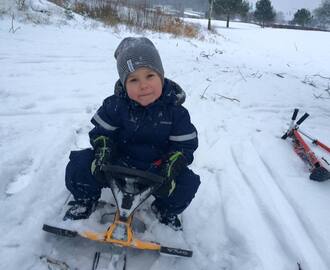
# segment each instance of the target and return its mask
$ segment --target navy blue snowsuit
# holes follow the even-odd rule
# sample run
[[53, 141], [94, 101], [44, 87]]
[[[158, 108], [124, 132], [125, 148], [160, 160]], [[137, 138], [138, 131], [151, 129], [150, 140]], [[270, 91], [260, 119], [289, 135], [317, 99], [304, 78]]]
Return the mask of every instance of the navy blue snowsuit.
[[[193, 154], [198, 146], [197, 130], [190, 120], [189, 112], [179, 103], [185, 98], [183, 90], [175, 82], [165, 78], [161, 97], [155, 102], [145, 107], [141, 106], [129, 98], [120, 81], [115, 84], [115, 94], [105, 99], [103, 103], [91, 120], [95, 127], [90, 131], [89, 135], [91, 140], [101, 135], [108, 136], [115, 143], [118, 155], [116, 159], [118, 164], [143, 170], [155, 170], [153, 163], [172, 151], [181, 151], [190, 165], [193, 160]], [[70, 155], [70, 161], [67, 166], [66, 173], [66, 186], [74, 196], [75, 200], [91, 199], [98, 200], [101, 194], [102, 185], [96, 181], [90, 170], [94, 155], [92, 148], [79, 151], [72, 151]], [[158, 208], [174, 214], [179, 214], [190, 204], [200, 184], [200, 178], [189, 169], [185, 168], [176, 180], [176, 187], [173, 193], [168, 197], [156, 197], [156, 203]]]

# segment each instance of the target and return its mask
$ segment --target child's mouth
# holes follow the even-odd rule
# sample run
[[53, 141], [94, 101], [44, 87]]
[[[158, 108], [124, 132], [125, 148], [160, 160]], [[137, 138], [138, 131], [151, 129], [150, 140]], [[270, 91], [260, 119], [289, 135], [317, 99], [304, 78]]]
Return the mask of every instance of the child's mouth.
[[149, 94], [145, 94], [138, 96], [141, 98], [142, 98], [146, 97], [151, 96], [152, 93], [147, 93]]

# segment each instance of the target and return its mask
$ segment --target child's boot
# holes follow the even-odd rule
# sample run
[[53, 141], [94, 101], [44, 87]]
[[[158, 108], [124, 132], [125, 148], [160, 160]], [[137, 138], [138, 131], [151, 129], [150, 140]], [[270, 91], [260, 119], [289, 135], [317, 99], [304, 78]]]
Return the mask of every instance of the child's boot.
[[70, 207], [65, 214], [65, 215], [62, 220], [68, 220], [66, 219], [74, 220], [87, 219], [95, 210], [97, 205], [97, 201], [89, 200], [83, 200], [81, 201], [70, 201], [68, 204]]
[[167, 213], [169, 212], [167, 211], [162, 211], [158, 208], [154, 202], [153, 202], [151, 206], [151, 209], [156, 216], [160, 223], [161, 223], [168, 226], [174, 230], [177, 231], [182, 230], [182, 225], [180, 220], [176, 214]]

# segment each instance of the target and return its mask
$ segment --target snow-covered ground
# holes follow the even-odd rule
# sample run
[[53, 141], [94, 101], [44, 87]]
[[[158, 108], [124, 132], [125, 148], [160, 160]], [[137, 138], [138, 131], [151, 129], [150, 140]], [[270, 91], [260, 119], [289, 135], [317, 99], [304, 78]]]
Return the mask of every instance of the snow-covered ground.
[[[146, 236], [156, 241], [192, 249], [195, 255], [190, 259], [181, 259], [130, 250], [126, 269], [168, 269], [287, 270], [298, 269], [298, 262], [303, 270], [330, 270], [330, 181], [321, 183], [310, 181], [308, 168], [294, 153], [289, 141], [284, 141], [279, 138], [287, 128], [293, 109], [297, 108], [312, 115], [302, 126], [304, 130], [330, 146], [330, 104], [329, 33], [271, 29], [262, 29], [253, 25], [231, 23], [231, 29], [226, 29], [223, 22], [212, 22], [219, 35], [206, 36], [204, 41], [175, 38], [163, 34], [145, 33], [156, 45], [160, 52], [167, 77], [179, 83], [187, 93], [186, 105], [199, 132], [200, 147], [196, 152], [192, 169], [201, 176], [202, 184], [190, 207], [183, 214], [184, 232], [174, 232], [157, 222], [153, 216], [148, 214], [148, 205], [143, 206], [146, 211], [142, 213], [148, 229]], [[64, 187], [64, 171], [70, 150], [88, 147], [88, 132], [91, 127], [89, 121], [105, 97], [112, 94], [114, 84], [118, 77], [113, 53], [122, 38], [136, 34], [125, 31], [116, 31], [100, 27], [86, 29], [78, 24], [69, 26], [17, 24], [20, 28], [14, 34], [9, 32], [11, 20], [5, 17], [0, 22], [0, 176], [0, 232], [0, 269], [47, 269], [47, 265], [38, 257], [45, 255], [67, 262], [72, 269], [91, 269], [95, 245], [89, 243], [56, 238], [41, 231], [42, 224], [54, 216], [58, 216], [69, 193]], [[313, 150], [330, 162], [330, 155], [312, 146]], [[204, 28], [207, 21], [199, 21]]]

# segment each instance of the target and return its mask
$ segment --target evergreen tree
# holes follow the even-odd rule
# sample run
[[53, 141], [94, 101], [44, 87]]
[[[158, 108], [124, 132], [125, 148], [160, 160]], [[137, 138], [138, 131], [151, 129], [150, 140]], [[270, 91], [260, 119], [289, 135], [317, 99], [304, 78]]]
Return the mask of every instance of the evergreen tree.
[[231, 17], [235, 15], [239, 14], [243, 16], [246, 15], [249, 10], [249, 3], [244, 0], [214, 0], [214, 7], [215, 13], [220, 15], [225, 15], [227, 23], [226, 22], [226, 27], [229, 27], [229, 22]]
[[330, 27], [330, 0], [324, 0], [319, 8], [318, 8], [314, 11], [316, 18], [316, 19], [321, 25], [326, 27]]
[[275, 18], [276, 14], [271, 4], [270, 0], [260, 0], [256, 2], [256, 9], [254, 13], [254, 15], [257, 21], [259, 21], [262, 25], [262, 27], [264, 27], [266, 22], [272, 22]]
[[312, 16], [310, 11], [304, 8], [303, 9], [299, 9], [294, 15], [294, 19], [291, 22], [291, 23], [296, 24], [303, 26], [304, 26], [312, 21]]

